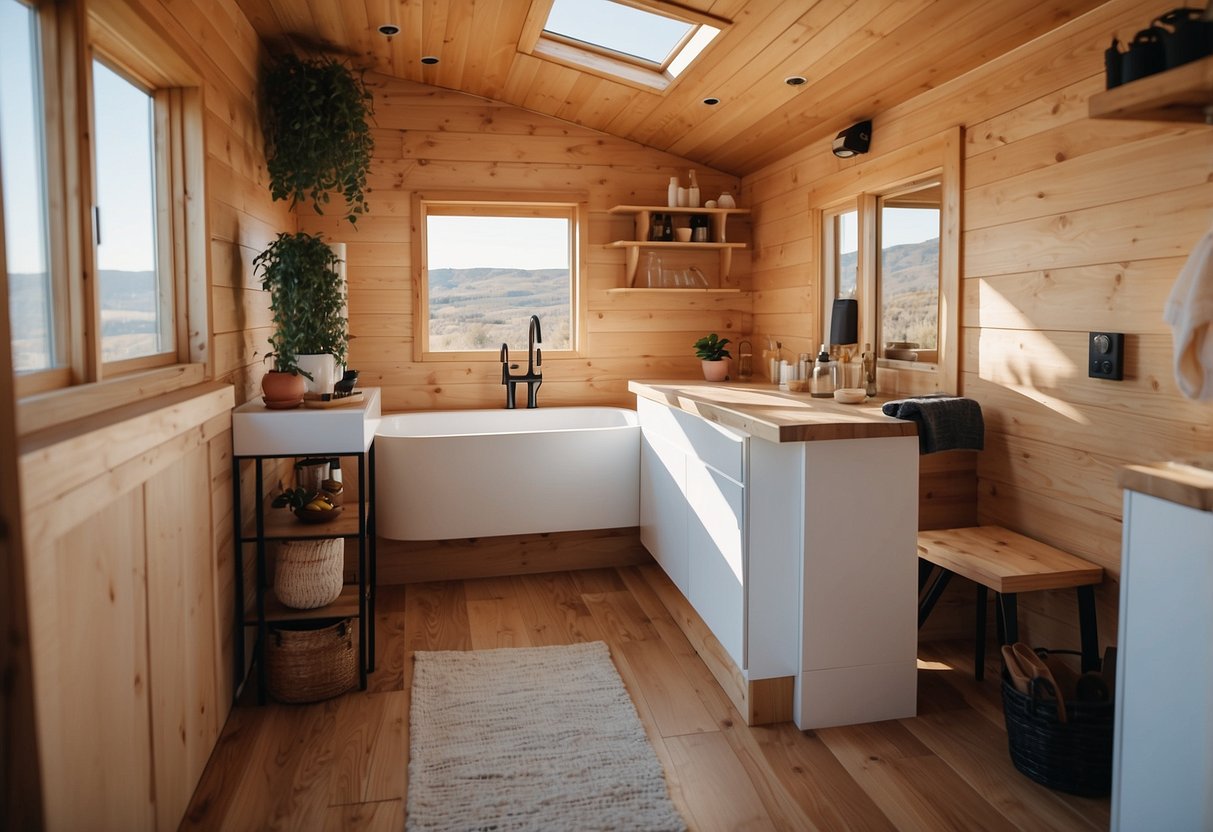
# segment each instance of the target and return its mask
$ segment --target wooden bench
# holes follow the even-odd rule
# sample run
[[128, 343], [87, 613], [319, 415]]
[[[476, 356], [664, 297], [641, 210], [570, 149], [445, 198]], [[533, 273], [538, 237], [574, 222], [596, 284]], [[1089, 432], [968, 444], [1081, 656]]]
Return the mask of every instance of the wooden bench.
[[[1103, 568], [1056, 548], [998, 526], [976, 526], [972, 527], [919, 531], [918, 540], [920, 605], [918, 627], [923, 625], [954, 573], [977, 583], [977, 596], [975, 677], [983, 679], [986, 629], [987, 589], [996, 592], [998, 637], [1001, 644], [1018, 642], [1017, 606], [1016, 599], [1019, 592], [1072, 588], [1077, 589], [1083, 671], [1099, 669], [1099, 652], [1094, 587], [1103, 580]], [[927, 589], [932, 574], [937, 568], [938, 573]]]

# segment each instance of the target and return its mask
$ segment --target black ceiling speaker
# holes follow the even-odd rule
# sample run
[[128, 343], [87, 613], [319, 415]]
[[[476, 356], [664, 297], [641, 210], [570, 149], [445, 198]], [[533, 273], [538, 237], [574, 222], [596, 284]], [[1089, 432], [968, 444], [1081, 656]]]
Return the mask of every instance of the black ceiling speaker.
[[847, 158], [868, 152], [870, 145], [872, 126], [872, 122], [868, 120], [856, 124], [840, 132], [832, 143], [832, 150], [835, 156], [842, 158]]

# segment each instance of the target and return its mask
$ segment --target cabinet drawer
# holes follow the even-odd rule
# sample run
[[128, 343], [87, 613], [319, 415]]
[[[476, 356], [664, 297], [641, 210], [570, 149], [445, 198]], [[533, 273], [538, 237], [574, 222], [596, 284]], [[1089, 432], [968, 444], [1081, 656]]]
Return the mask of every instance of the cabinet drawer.
[[643, 398], [638, 398], [637, 408], [643, 430], [665, 439], [739, 483], [744, 483], [745, 456], [747, 436], [724, 426], [713, 423], [694, 415], [653, 402]]

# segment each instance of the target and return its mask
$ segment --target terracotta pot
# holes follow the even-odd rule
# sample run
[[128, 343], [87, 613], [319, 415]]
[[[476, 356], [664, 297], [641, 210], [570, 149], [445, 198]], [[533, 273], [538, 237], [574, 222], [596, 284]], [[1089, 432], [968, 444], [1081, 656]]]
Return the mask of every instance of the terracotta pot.
[[730, 365], [730, 360], [726, 358], [717, 361], [705, 360], [701, 361], [705, 380], [714, 382], [723, 381], [727, 379], [729, 375]]
[[288, 409], [296, 407], [302, 404], [306, 386], [304, 377], [294, 373], [274, 371], [269, 371], [263, 376], [262, 383], [263, 397], [266, 407], [273, 409]]

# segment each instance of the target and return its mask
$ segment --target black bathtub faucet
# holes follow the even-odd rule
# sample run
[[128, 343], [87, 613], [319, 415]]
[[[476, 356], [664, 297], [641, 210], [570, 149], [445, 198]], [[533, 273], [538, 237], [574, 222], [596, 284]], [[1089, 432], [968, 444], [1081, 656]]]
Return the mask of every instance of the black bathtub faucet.
[[518, 369], [519, 365], [509, 363], [509, 349], [506, 343], [502, 344], [500, 358], [502, 365], [502, 383], [506, 388], [506, 409], [516, 409], [516, 385], [524, 381], [527, 385], [527, 409], [537, 408], [537, 391], [542, 382], [542, 374], [540, 368], [542, 361], [542, 351], [539, 346], [542, 342], [541, 325], [537, 315], [532, 315], [529, 322], [528, 343], [528, 366], [525, 374], [515, 375], [510, 370]]

